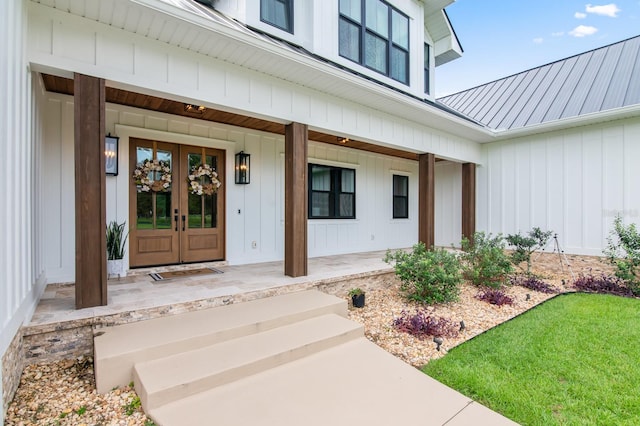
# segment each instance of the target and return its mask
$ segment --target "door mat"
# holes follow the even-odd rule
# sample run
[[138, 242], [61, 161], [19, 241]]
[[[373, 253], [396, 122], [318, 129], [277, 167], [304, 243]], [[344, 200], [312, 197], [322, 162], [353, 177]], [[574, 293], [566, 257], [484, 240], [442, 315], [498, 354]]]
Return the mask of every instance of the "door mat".
[[215, 274], [220, 274], [224, 272], [220, 270], [215, 268], [210, 268], [202, 268], [186, 270], [170, 271], [166, 272], [154, 273], [148, 274], [156, 281], [161, 281], [179, 278], [184, 278], [188, 277]]

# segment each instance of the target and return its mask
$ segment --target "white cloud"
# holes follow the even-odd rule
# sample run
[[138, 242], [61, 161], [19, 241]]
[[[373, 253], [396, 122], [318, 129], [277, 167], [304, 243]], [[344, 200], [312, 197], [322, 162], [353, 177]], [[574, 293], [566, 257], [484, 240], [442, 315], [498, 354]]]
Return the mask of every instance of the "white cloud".
[[617, 14], [621, 11], [615, 3], [604, 5], [595, 5], [587, 4], [585, 8], [587, 13], [591, 13], [604, 16], [613, 17], [617, 17]]
[[570, 30], [569, 34], [575, 37], [583, 37], [595, 34], [598, 30], [597, 28], [590, 26], [579, 25], [571, 31]]
[[553, 32], [551, 35], [554, 37], [560, 37], [564, 35], [564, 32], [560, 31], [561, 32]]
[[544, 40], [543, 38], [539, 37], [535, 38], [533, 40], [534, 45], [535, 44], [542, 44]]
[[584, 19], [588, 16], [586, 15], [588, 14], [580, 12], [576, 12], [574, 15], [575, 18], [578, 19]]

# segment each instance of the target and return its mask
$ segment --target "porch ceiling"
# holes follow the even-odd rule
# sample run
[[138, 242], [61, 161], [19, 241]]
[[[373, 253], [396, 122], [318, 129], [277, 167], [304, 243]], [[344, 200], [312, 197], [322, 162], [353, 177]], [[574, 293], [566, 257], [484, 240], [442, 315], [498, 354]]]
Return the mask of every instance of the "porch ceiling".
[[[111, 87], [106, 87], [106, 102], [175, 115], [231, 125], [283, 135], [285, 131], [285, 125], [280, 123], [229, 112], [208, 108], [202, 113], [185, 111], [185, 103], [173, 100], [143, 94]], [[349, 139], [346, 144], [339, 142], [339, 136], [310, 130], [308, 134], [309, 140], [395, 157], [417, 161], [418, 154], [410, 152]], [[47, 91], [69, 95], [73, 95], [74, 89], [74, 84], [73, 80], [62, 77], [46, 74], [42, 74], [43, 82]]]

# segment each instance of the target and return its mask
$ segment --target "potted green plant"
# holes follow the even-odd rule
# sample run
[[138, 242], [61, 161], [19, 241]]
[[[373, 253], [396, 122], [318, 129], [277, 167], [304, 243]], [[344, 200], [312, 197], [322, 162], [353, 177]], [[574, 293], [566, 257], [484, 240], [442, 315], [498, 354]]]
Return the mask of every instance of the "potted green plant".
[[363, 290], [359, 288], [354, 288], [349, 291], [349, 296], [351, 297], [352, 301], [352, 305], [356, 308], [363, 308], [365, 305], [365, 294]]
[[108, 275], [118, 275], [118, 277], [125, 276], [126, 274], [124, 267], [124, 255], [125, 245], [128, 235], [125, 231], [125, 226], [126, 222], [119, 224], [115, 221], [113, 221], [108, 224], [106, 231], [107, 255], [107, 271]]

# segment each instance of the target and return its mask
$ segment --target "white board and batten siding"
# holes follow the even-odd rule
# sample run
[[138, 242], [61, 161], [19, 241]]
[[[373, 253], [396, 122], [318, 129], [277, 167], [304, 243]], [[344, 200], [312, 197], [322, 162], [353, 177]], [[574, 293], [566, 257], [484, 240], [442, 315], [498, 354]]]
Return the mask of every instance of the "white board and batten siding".
[[[500, 142], [485, 144], [483, 166], [478, 168], [477, 216], [479, 229], [487, 232], [509, 234], [537, 227], [557, 233], [561, 249], [568, 253], [592, 255], [601, 255], [616, 216], [620, 215], [626, 224], [640, 224], [640, 168], [637, 163], [640, 156], [640, 119], [634, 118]], [[554, 250], [551, 243], [548, 250]]]
[[[226, 149], [226, 260], [232, 265], [282, 260], [284, 255], [284, 136], [112, 104], [107, 104], [106, 112], [107, 132], [120, 137], [118, 177], [106, 177], [107, 220], [129, 221], [129, 138], [134, 137]], [[309, 257], [407, 247], [417, 242], [418, 176], [418, 162], [310, 141], [308, 162], [356, 169], [356, 219], [325, 220], [315, 219], [308, 222]], [[45, 219], [44, 248], [46, 255], [47, 276], [48, 282], [70, 282], [74, 280], [75, 266], [75, 240], [67, 237], [74, 234], [73, 100], [71, 96], [47, 93], [43, 103], [46, 107], [44, 156], [49, 159], [45, 173], [43, 193], [48, 207]], [[436, 168], [436, 244], [447, 246], [459, 242], [460, 229], [461, 165], [449, 162], [438, 162]], [[393, 194], [392, 183], [394, 173], [409, 176], [409, 219], [393, 219]], [[233, 178], [234, 154], [242, 150], [251, 154], [251, 184], [235, 186]]]
[[[43, 228], [41, 194], [35, 190], [42, 178], [43, 165], [40, 141], [42, 130], [39, 125], [42, 110], [34, 98], [41, 94], [41, 88], [37, 80], [33, 79], [25, 60], [25, 42], [27, 23], [26, 5], [19, 1], [0, 1], [0, 120], [0, 186], [5, 202], [0, 203], [0, 360], [4, 355], [21, 325], [31, 317], [44, 287], [42, 237]], [[2, 385], [2, 372], [0, 367], [0, 394], [8, 392]], [[4, 406], [0, 411], [0, 424], [4, 421]]]

